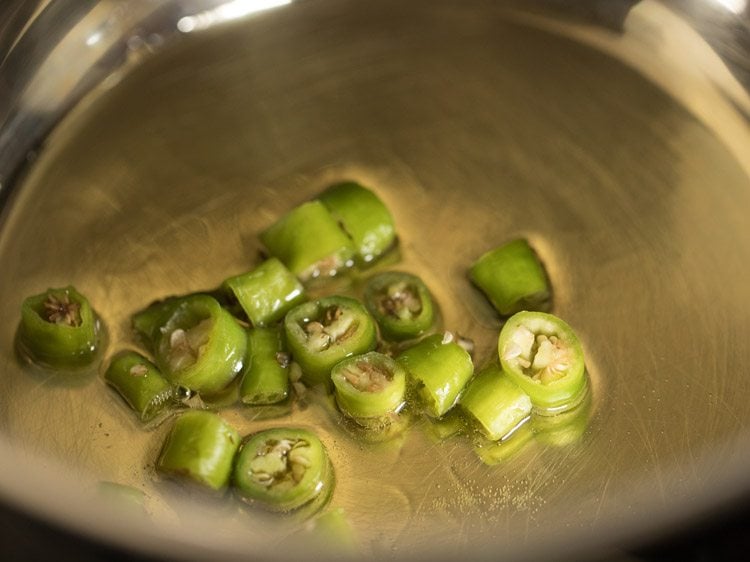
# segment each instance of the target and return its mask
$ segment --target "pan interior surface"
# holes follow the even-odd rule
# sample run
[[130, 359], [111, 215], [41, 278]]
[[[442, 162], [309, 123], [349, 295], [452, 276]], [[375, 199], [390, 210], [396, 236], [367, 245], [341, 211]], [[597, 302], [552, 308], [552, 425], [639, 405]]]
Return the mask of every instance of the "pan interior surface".
[[[14, 451], [91, 487], [109, 480], [145, 490], [150, 515], [159, 525], [172, 526], [181, 519], [181, 490], [155, 476], [154, 463], [170, 423], [145, 430], [95, 372], [72, 378], [22, 367], [12, 347], [22, 299], [46, 289], [71, 284], [87, 295], [108, 329], [106, 356], [136, 344], [130, 330], [129, 315], [155, 299], [212, 288], [259, 263], [259, 233], [287, 211], [336, 181], [354, 179], [374, 189], [396, 216], [400, 262], [380, 265], [420, 274], [439, 303], [445, 327], [474, 340], [477, 366], [493, 358], [501, 321], [467, 279], [467, 269], [480, 254], [513, 238], [526, 237], [537, 248], [554, 286], [554, 312], [576, 329], [585, 347], [592, 402], [585, 427], [530, 442], [506, 460], [490, 467], [482, 463], [467, 438], [436, 439], [426, 421], [390, 443], [366, 443], [346, 431], [324, 403], [314, 401], [274, 419], [270, 411], [230, 406], [221, 413], [244, 434], [279, 424], [314, 427], [331, 454], [337, 477], [331, 504], [345, 509], [365, 553], [398, 555], [447, 548], [479, 550], [505, 544], [514, 552], [625, 523], [651, 513], [701, 502], [726, 468], [740, 463], [750, 417], [748, 366], [750, 235], [750, 183], [743, 169], [707, 127], [636, 72], [594, 49], [496, 14], [440, 5], [432, 11], [377, 3], [344, 14], [320, 3], [303, 3], [222, 28], [179, 38], [75, 109], [53, 133], [3, 210], [0, 234], [0, 424]], [[219, 549], [277, 539], [265, 524], [240, 536], [227, 531], [258, 517], [230, 501], [197, 516], [210, 532], [190, 541], [215, 541]], [[203, 498], [189, 497], [187, 509], [203, 506]]]

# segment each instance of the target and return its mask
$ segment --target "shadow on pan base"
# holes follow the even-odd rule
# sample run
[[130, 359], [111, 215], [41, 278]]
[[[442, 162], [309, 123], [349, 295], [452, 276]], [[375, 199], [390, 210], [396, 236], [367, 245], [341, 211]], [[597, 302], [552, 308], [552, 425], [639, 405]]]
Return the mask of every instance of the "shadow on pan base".
[[[587, 560], [591, 562], [711, 562], [716, 561], [729, 562], [745, 560], [750, 549], [750, 535], [747, 531], [750, 520], [750, 505], [744, 504], [712, 517], [710, 522], [706, 521], [679, 529], [658, 540], [646, 543], [631, 551], [613, 552], [601, 557], [594, 554]], [[25, 562], [29, 560], [74, 560], [81, 562], [167, 562], [171, 559], [153, 557], [121, 549], [72, 534], [57, 527], [37, 520], [0, 503], [0, 558], [5, 562]]]
[[625, 558], [634, 562], [666, 562], [670, 561], [691, 562], [736, 561], [747, 560], [750, 549], [750, 534], [747, 529], [750, 522], [750, 505], [746, 502], [730, 509], [717, 513], [701, 522], [677, 530], [656, 541], [647, 543], [631, 553], [632, 558]]
[[165, 559], [148, 557], [142, 554], [127, 551], [77, 536], [52, 525], [45, 523], [5, 505], [0, 504], [0, 559], [6, 562], [27, 562], [31, 560], [74, 560], [81, 562], [165, 562]]

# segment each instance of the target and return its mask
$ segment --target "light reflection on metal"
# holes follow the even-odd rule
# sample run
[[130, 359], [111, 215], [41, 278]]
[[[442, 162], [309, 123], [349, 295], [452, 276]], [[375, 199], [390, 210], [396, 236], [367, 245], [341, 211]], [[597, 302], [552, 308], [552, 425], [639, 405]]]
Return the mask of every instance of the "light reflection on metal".
[[100, 29], [90, 34], [87, 38], [85, 42], [87, 46], [91, 47], [99, 43], [102, 38], [102, 33]]
[[733, 13], [736, 14], [742, 14], [746, 10], [747, 6], [747, 0], [714, 0], [714, 1]]
[[184, 33], [205, 29], [213, 25], [233, 20], [253, 13], [280, 6], [291, 4], [292, 0], [234, 0], [215, 8], [180, 18], [177, 23], [177, 29]]

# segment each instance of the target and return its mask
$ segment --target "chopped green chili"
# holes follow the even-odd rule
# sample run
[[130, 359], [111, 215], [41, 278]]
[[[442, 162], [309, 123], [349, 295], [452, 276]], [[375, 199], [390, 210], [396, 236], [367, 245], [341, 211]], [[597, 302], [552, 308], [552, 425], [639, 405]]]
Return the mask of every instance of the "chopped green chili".
[[355, 182], [347, 182], [332, 186], [322, 193], [319, 198], [330, 212], [352, 239], [357, 252], [357, 256], [360, 261], [366, 263], [372, 261], [384, 253], [393, 245], [396, 238], [394, 220], [389, 210], [375, 193]]
[[179, 304], [185, 297], [177, 297], [173, 296], [165, 299], [153, 302], [145, 308], [132, 315], [131, 322], [134, 330], [138, 334], [145, 345], [151, 351], [155, 351], [156, 340], [159, 338], [159, 331], [169, 317]]
[[251, 328], [248, 332], [247, 363], [240, 387], [240, 398], [244, 404], [259, 405], [265, 405], [277, 403], [288, 398], [290, 385], [289, 368], [291, 359], [285, 348], [283, 333], [279, 327]]
[[203, 410], [192, 410], [182, 414], [176, 420], [165, 442], [157, 462], [157, 470], [165, 474], [190, 480], [214, 490], [220, 490], [226, 487], [230, 479], [235, 454], [240, 444], [240, 437], [237, 431], [217, 414]]
[[234, 295], [253, 326], [266, 326], [282, 318], [290, 309], [305, 300], [304, 288], [298, 279], [277, 258], [269, 258], [253, 270], [247, 273], [227, 279], [223, 284], [224, 290]]
[[461, 391], [473, 373], [473, 364], [469, 353], [454, 341], [452, 333], [431, 335], [401, 353], [396, 360], [406, 369], [407, 373], [415, 383], [429, 415], [439, 417], [446, 413], [456, 402]]
[[272, 511], [287, 512], [298, 509], [319, 497], [329, 495], [333, 486], [333, 471], [326, 450], [318, 437], [308, 430], [293, 428], [278, 428], [262, 431], [250, 436], [242, 445], [238, 454], [234, 472], [234, 482], [241, 497], [251, 503], [260, 505]]
[[550, 305], [551, 293], [546, 273], [536, 253], [524, 239], [517, 239], [486, 253], [477, 260], [470, 270], [470, 278], [485, 294], [498, 312], [505, 317], [523, 310], [547, 311]]
[[[292, 388], [298, 401], [287, 400], [283, 410], [306, 407], [305, 385], [332, 384], [336, 398], [311, 391], [310, 405], [331, 407], [333, 398], [346, 417], [341, 424], [372, 445], [399, 436], [385, 446], [397, 456], [406, 441], [404, 429], [410, 422], [411, 408], [405, 409], [408, 379], [430, 419], [427, 431], [440, 440], [464, 433], [472, 418], [482, 430], [470, 433], [478, 455], [487, 465], [504, 461], [535, 436], [540, 442], [557, 446], [580, 440], [587, 426], [590, 404], [582, 347], [572, 329], [557, 317], [542, 312], [550, 307], [551, 291], [545, 269], [527, 240], [518, 239], [482, 255], [468, 273], [502, 316], [509, 316], [498, 337], [500, 364], [492, 363], [473, 377], [472, 342], [447, 333], [428, 336], [400, 353], [396, 360], [376, 351], [378, 331], [392, 349], [402, 349], [411, 343], [391, 343], [421, 338], [435, 329], [437, 309], [425, 284], [416, 275], [391, 271], [372, 276], [365, 288], [365, 305], [347, 296], [330, 296], [306, 303], [303, 282], [319, 277], [331, 277], [357, 262], [364, 265], [383, 256], [396, 242], [393, 216], [374, 192], [352, 181], [330, 187], [317, 199], [294, 208], [260, 235], [271, 257], [247, 273], [227, 278], [217, 291], [166, 298], [132, 315], [132, 325], [154, 356], [156, 365], [134, 350], [114, 355], [103, 377], [145, 422], [159, 415], [174, 398], [193, 408], [224, 407], [241, 399], [244, 404], [273, 405], [287, 399]], [[233, 480], [238, 495], [251, 504], [300, 517], [323, 507], [334, 487], [333, 467], [321, 440], [309, 430], [293, 428], [270, 429], [248, 436], [241, 444], [238, 432], [217, 414], [204, 409], [187, 411], [175, 420], [155, 464], [158, 472], [197, 483], [211, 490], [222, 490]], [[70, 286], [25, 299], [17, 343], [21, 352], [40, 365], [62, 368], [82, 366], [93, 361], [98, 351], [101, 325], [86, 298]], [[314, 526], [326, 544], [340, 535], [346, 544], [351, 530], [339, 509], [315, 520]], [[127, 487], [105, 482], [101, 491], [142, 504], [143, 492]], [[245, 367], [241, 385], [230, 384]], [[355, 276], [342, 276], [341, 283], [356, 283]], [[253, 327], [246, 331], [245, 315]]]
[[207, 295], [196, 294], [180, 299], [158, 331], [155, 354], [157, 364], [162, 372], [172, 383], [181, 385], [199, 393], [208, 395], [217, 393], [225, 388], [241, 370], [245, 358], [247, 339], [245, 331], [229, 313], [221, 307], [215, 299]]
[[415, 338], [423, 334], [431, 328], [434, 318], [433, 302], [429, 291], [419, 277], [411, 274], [399, 272], [385, 272], [375, 276], [368, 281], [365, 291], [365, 304], [379, 326], [381, 334], [384, 338], [397, 341]]
[[276, 257], [288, 267], [290, 271], [304, 281], [312, 278], [336, 275], [339, 270], [351, 266], [355, 251], [351, 240], [334, 219], [322, 202], [316, 200], [302, 204], [290, 211], [262, 233], [261, 239], [271, 255]]
[[555, 413], [569, 409], [577, 405], [585, 394], [587, 386], [582, 346], [574, 332], [564, 321], [549, 313], [523, 311], [516, 314], [508, 319], [500, 332], [498, 342], [498, 351], [503, 371], [530, 396], [533, 405], [539, 413]]
[[376, 328], [373, 320], [363, 305], [355, 299], [343, 296], [329, 296], [300, 305], [288, 313], [284, 322], [288, 346], [294, 359], [303, 370], [303, 381], [309, 384], [327, 383], [331, 370], [336, 363], [349, 356], [371, 351], [376, 346]]
[[18, 332], [18, 349], [28, 358], [38, 364], [46, 367], [66, 369], [80, 368], [92, 363], [98, 354], [101, 334], [100, 323], [87, 298], [71, 286], [61, 288], [52, 288], [43, 293], [26, 298], [21, 306], [21, 321]]
[[175, 397], [174, 388], [162, 375], [154, 364], [137, 352], [128, 350], [121, 352], [113, 357], [104, 375], [105, 380], [119, 393], [128, 404], [139, 416], [142, 421], [149, 421], [158, 415]]
[[477, 421], [484, 434], [491, 440], [499, 440], [505, 437], [529, 419], [533, 405], [528, 395], [504, 374], [498, 363], [492, 363], [480, 370], [468, 384], [460, 399], [460, 406]]
[[337, 403], [344, 414], [356, 420], [368, 420], [384, 418], [399, 412], [404, 405], [404, 397], [406, 386], [406, 374], [403, 368], [391, 358], [378, 352], [371, 352], [350, 357], [336, 364], [331, 373]]

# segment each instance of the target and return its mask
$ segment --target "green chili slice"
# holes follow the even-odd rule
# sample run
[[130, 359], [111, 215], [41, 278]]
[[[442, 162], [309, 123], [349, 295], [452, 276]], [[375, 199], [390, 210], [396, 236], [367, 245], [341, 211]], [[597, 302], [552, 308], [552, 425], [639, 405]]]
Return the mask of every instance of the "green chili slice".
[[406, 387], [406, 374], [403, 368], [391, 358], [378, 352], [370, 352], [347, 358], [335, 365], [331, 373], [337, 403], [344, 414], [354, 419], [379, 419], [398, 413], [405, 404], [404, 398]]
[[331, 215], [322, 202], [316, 200], [302, 204], [290, 211], [262, 233], [261, 239], [271, 255], [276, 257], [288, 267], [290, 271], [304, 281], [313, 278], [335, 275], [340, 269], [351, 267], [355, 251], [351, 240]]
[[470, 278], [485, 294], [498, 312], [505, 317], [523, 310], [546, 311], [550, 308], [551, 293], [546, 273], [543, 266], [536, 253], [525, 239], [517, 239], [486, 253], [477, 260], [470, 270]]
[[394, 220], [389, 210], [379, 197], [372, 191], [354, 182], [347, 182], [331, 186], [318, 197], [352, 239], [357, 252], [357, 258], [364, 263], [371, 262], [392, 247], [396, 238]]
[[240, 444], [240, 437], [237, 431], [217, 414], [203, 410], [192, 410], [182, 414], [177, 418], [166, 439], [156, 465], [158, 471], [165, 474], [190, 480], [214, 490], [220, 490], [226, 487], [231, 475], [235, 454]]
[[147, 348], [151, 351], [155, 351], [156, 341], [158, 338], [160, 329], [166, 322], [169, 317], [183, 299], [188, 297], [169, 297], [165, 299], [153, 302], [145, 308], [137, 312], [131, 317], [131, 321], [133, 328]]
[[158, 331], [155, 354], [157, 365], [169, 381], [197, 392], [209, 395], [217, 393], [225, 388], [241, 370], [245, 359], [247, 340], [245, 331], [228, 311], [223, 309], [215, 299], [207, 295], [199, 294], [181, 298]]
[[308, 430], [293, 428], [276, 428], [263, 431], [250, 436], [241, 446], [234, 471], [234, 482], [240, 496], [248, 502], [262, 506], [272, 511], [287, 512], [298, 509], [324, 494], [328, 495], [333, 485], [333, 471], [326, 450], [318, 437]]
[[452, 334], [446, 333], [445, 335], [437, 334], [427, 337], [401, 353], [396, 360], [402, 365], [415, 383], [429, 415], [439, 418], [452, 408], [464, 386], [473, 374], [473, 364], [469, 353], [455, 342]]
[[69, 369], [80, 368], [92, 363], [98, 354], [101, 334], [100, 322], [86, 297], [80, 293], [72, 286], [61, 288], [50, 288], [46, 292], [26, 298], [23, 302], [17, 340], [20, 352], [34, 362], [45, 367]]
[[492, 363], [479, 371], [467, 386], [460, 399], [460, 407], [477, 421], [480, 427], [487, 438], [494, 441], [503, 439], [531, 417], [532, 405], [529, 396], [517, 385], [507, 377], [497, 363]]
[[253, 326], [266, 326], [279, 320], [293, 307], [305, 300], [304, 288], [298, 279], [277, 258], [270, 258], [248, 273], [226, 279], [223, 284], [224, 290], [234, 295]]
[[137, 414], [142, 421], [148, 421], [154, 418], [171, 402], [175, 395], [173, 386], [165, 379], [154, 364], [137, 352], [128, 350], [119, 353], [113, 357], [104, 375], [105, 380], [114, 388]]
[[381, 334], [384, 338], [398, 341], [412, 339], [424, 334], [432, 327], [434, 318], [433, 302], [429, 291], [420, 278], [411, 274], [399, 272], [384, 272], [373, 277], [368, 281], [365, 291], [365, 304], [379, 326]]
[[585, 393], [587, 386], [583, 351], [579, 340], [570, 326], [559, 318], [548, 313], [523, 311], [516, 314], [508, 319], [500, 332], [498, 342], [498, 351], [503, 371], [530, 396], [533, 405], [539, 413], [555, 413], [569, 409], [578, 404]]
[[299, 305], [287, 314], [284, 323], [287, 343], [294, 359], [303, 370], [302, 380], [308, 384], [327, 383], [332, 367], [346, 357], [371, 351], [376, 345], [376, 330], [374, 321], [363, 305], [355, 299], [343, 296], [331, 296]]
[[289, 372], [290, 358], [287, 352], [282, 331], [276, 327], [252, 328], [248, 331], [247, 364], [240, 387], [240, 398], [243, 403], [253, 405], [265, 405], [277, 403], [286, 399], [289, 394], [290, 383]]

